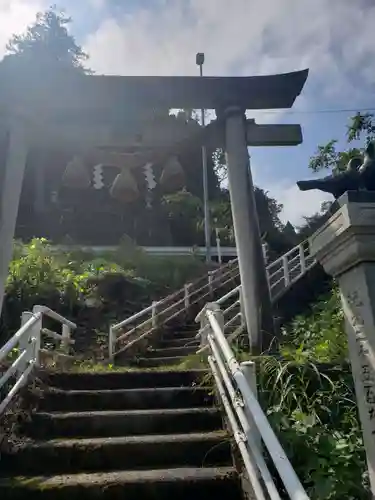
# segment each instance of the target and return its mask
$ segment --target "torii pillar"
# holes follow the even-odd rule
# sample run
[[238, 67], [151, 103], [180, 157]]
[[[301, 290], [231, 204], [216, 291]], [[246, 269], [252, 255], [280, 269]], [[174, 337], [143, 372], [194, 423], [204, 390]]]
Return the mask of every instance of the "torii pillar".
[[223, 116], [225, 123], [225, 145], [228, 169], [228, 177], [233, 219], [243, 296], [243, 304], [251, 350], [259, 353], [270, 347], [276, 335], [267, 274], [263, 254], [262, 245], [254, 193], [254, 188], [249, 159], [248, 146], [288, 146], [300, 144], [302, 140], [301, 126], [297, 125], [257, 125], [254, 120], [246, 120], [245, 111], [239, 107], [231, 106], [224, 111]]

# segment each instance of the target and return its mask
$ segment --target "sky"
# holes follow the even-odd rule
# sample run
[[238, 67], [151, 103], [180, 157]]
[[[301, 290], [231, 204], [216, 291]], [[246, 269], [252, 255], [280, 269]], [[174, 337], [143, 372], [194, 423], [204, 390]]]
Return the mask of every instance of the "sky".
[[[252, 148], [250, 152], [252, 170], [255, 183], [284, 205], [282, 219], [297, 225], [302, 223], [303, 218], [319, 210], [321, 202], [331, 197], [317, 191], [301, 193], [296, 186], [296, 180], [312, 177], [308, 164], [318, 145], [333, 139], [339, 139], [339, 146], [345, 147], [346, 124], [353, 112], [321, 113], [326, 110], [351, 110], [375, 108], [375, 47], [373, 30], [375, 25], [375, 0], [124, 0], [59, 0], [56, 4], [74, 19], [70, 31], [90, 56], [88, 65], [99, 74], [140, 75], [196, 75], [195, 53], [205, 52], [204, 74], [212, 76], [247, 76], [280, 73], [309, 68], [310, 72], [306, 85], [292, 109], [273, 112], [248, 112], [248, 117], [253, 117], [260, 123], [299, 123], [302, 127], [304, 141], [300, 146], [281, 148]], [[48, 7], [52, 0], [0, 0], [0, 57], [4, 55], [6, 42], [13, 33], [20, 33], [34, 20], [36, 12]]]

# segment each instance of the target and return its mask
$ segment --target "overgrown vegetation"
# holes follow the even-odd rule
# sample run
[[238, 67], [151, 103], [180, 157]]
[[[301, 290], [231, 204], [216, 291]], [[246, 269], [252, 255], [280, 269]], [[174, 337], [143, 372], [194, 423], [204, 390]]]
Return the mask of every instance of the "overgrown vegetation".
[[260, 363], [259, 378], [259, 396], [269, 419], [297, 473], [312, 499], [321, 500], [325, 499], [338, 500], [342, 498], [356, 500], [368, 498], [368, 480], [362, 439], [351, 373], [339, 365], [332, 369], [324, 368], [305, 359], [304, 363], [266, 358]]
[[359, 421], [352, 377], [348, 362], [347, 336], [344, 330], [344, 318], [341, 306], [338, 288], [334, 285], [332, 292], [323, 296], [311, 309], [308, 314], [296, 318], [284, 328], [281, 349], [281, 359], [264, 358], [260, 364], [259, 381], [262, 402], [272, 425], [279, 437], [299, 476], [313, 499], [345, 499], [358, 500], [368, 498], [368, 481], [361, 429]]
[[303, 363], [307, 361], [322, 363], [343, 363], [348, 360], [347, 341], [347, 337], [344, 328], [344, 317], [340, 301], [339, 290], [335, 284], [331, 292], [321, 297], [319, 301], [311, 306], [310, 312], [305, 315], [301, 315], [294, 318], [292, 322], [283, 329], [283, 343], [281, 347], [281, 354], [286, 359], [292, 359], [299, 363]]
[[[16, 243], [6, 286], [6, 294], [2, 318], [2, 340], [11, 335], [20, 326], [20, 317], [23, 311], [31, 310], [34, 304], [46, 305], [79, 323], [87, 320], [91, 313], [95, 314], [95, 327], [99, 331], [109, 331], [106, 327], [109, 320], [123, 319], [149, 304], [153, 300], [160, 298], [179, 288], [188, 281], [201, 276], [207, 269], [205, 263], [199, 258], [194, 256], [178, 257], [168, 257], [150, 256], [128, 241], [123, 241], [115, 252], [104, 254], [92, 254], [75, 249], [69, 251], [59, 250], [44, 239], [34, 239], [28, 244]], [[88, 305], [89, 299], [94, 307]]]

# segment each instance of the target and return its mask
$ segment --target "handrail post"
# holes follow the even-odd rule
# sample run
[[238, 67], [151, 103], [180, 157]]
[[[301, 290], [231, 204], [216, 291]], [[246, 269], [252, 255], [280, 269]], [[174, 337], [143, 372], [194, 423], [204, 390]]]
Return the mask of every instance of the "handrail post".
[[71, 335], [71, 331], [69, 326], [65, 324], [63, 324], [62, 327], [62, 335], [61, 348], [65, 354], [68, 354], [69, 352], [70, 340]]
[[156, 328], [157, 326], [158, 321], [157, 320], [157, 311], [158, 301], [153, 301], [152, 304], [152, 310], [151, 314], [152, 320], [152, 328]]
[[34, 358], [36, 366], [39, 366], [40, 360], [41, 338], [42, 324], [43, 316], [43, 312], [40, 306], [37, 305], [33, 307], [33, 314], [37, 314], [40, 313], [40, 318], [38, 322], [34, 324], [32, 331], [32, 335], [35, 339], [35, 353]]
[[208, 271], [208, 280], [209, 294], [212, 299], [213, 293], [213, 283], [212, 285], [213, 279], [213, 273], [212, 271]]
[[300, 264], [301, 268], [301, 274], [304, 274], [306, 270], [306, 265], [305, 250], [303, 244], [300, 244], [299, 247]]
[[[39, 320], [31, 327], [29, 331], [24, 334], [21, 338], [19, 342], [19, 350], [27, 352], [25, 363], [20, 364], [19, 368], [17, 370], [17, 379], [21, 376], [27, 367], [31, 362], [35, 362], [35, 365], [39, 366], [39, 361], [41, 342], [42, 316], [40, 316]], [[22, 313], [21, 321], [21, 325], [23, 325], [33, 317], [35, 313], [27, 311]], [[34, 338], [34, 342], [32, 346], [32, 344]]]
[[184, 305], [186, 313], [189, 310], [190, 306], [190, 288], [192, 287], [192, 283], [188, 283], [184, 285]]
[[[196, 321], [200, 321], [200, 327], [199, 331], [200, 339], [200, 349], [206, 347], [208, 344], [208, 335], [211, 328], [210, 322], [207, 315], [207, 311], [211, 311], [216, 315], [217, 313], [217, 320], [221, 328], [225, 327], [224, 326], [224, 317], [221, 310], [220, 306], [216, 303], [206, 303], [206, 304], [197, 317]], [[219, 316], [221, 312], [221, 317]]]
[[217, 253], [218, 263], [221, 264], [222, 264], [222, 259], [221, 244], [219, 228], [215, 228], [216, 237]]
[[[31, 347], [31, 331], [26, 331], [20, 339], [18, 345], [20, 355], [22, 351], [27, 351], [25, 360], [21, 363], [19, 365], [16, 372], [17, 374], [17, 380], [22, 375], [26, 368], [28, 363], [32, 360], [33, 354]], [[21, 320], [21, 327], [28, 322], [33, 316], [32, 312], [27, 311], [22, 313]]]
[[[256, 364], [252, 361], [245, 361], [240, 364], [241, 371], [242, 371], [247, 382], [256, 399], [258, 399], [257, 385], [256, 376]], [[262, 444], [261, 440], [261, 436], [253, 419], [250, 411], [245, 406], [244, 410], [250, 424], [249, 433], [253, 441], [258, 448], [260, 453]]]
[[242, 286], [239, 290], [240, 311], [241, 316], [240, 317], [241, 322], [240, 326], [243, 331], [246, 327], [246, 322], [244, 306], [244, 301], [243, 297]]
[[269, 246], [267, 242], [263, 242], [262, 245], [262, 251], [264, 260], [266, 265], [268, 265], [269, 257]]
[[284, 282], [286, 288], [290, 283], [289, 269], [288, 260], [288, 256], [284, 255], [282, 259], [283, 270], [284, 278]]
[[225, 335], [224, 328], [225, 323], [223, 310], [221, 309], [220, 305], [214, 302], [215, 303], [209, 303], [208, 305], [208, 309], [212, 311], [223, 333], [223, 335]]
[[112, 325], [111, 327], [110, 325], [109, 334], [109, 361], [112, 362], [113, 362], [114, 357], [114, 353], [116, 338], [116, 332]]
[[200, 323], [199, 333], [200, 343], [200, 349], [206, 347], [208, 344], [208, 333], [210, 326], [209, 321], [206, 314], [207, 306], [209, 304], [206, 304], [203, 309], [200, 313], [198, 317], [198, 319]]

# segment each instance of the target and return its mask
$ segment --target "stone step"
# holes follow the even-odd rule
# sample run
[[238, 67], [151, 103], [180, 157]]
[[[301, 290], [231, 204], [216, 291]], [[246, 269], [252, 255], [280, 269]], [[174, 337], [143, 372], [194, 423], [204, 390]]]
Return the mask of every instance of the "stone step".
[[62, 389], [90, 390], [111, 389], [156, 388], [154, 387], [190, 387], [200, 381], [208, 371], [204, 370], [188, 370], [184, 371], [180, 370], [172, 371], [131, 371], [119, 372], [113, 371], [97, 373], [57, 373], [51, 374], [45, 379], [48, 385]]
[[162, 470], [126, 471], [103, 473], [61, 475], [4, 479], [0, 481], [0, 500], [24, 500], [28, 496], [34, 500], [92, 500], [99, 498], [103, 500], [158, 500], [166, 500], [175, 496], [180, 500], [206, 500], [210, 498], [224, 498], [232, 500], [240, 500], [242, 496], [238, 475], [232, 468], [224, 467], [220, 468], [182, 468]]
[[24, 431], [30, 436], [37, 439], [48, 439], [68, 437], [111, 437], [133, 435], [185, 433], [209, 431], [222, 429], [222, 420], [220, 412], [217, 408], [201, 408], [173, 409], [143, 410], [109, 411], [57, 413], [35, 413], [30, 421], [25, 424]]
[[62, 474], [84, 472], [105, 472], [117, 470], [158, 469], [164, 469], [170, 467], [207, 467], [227, 465], [232, 465], [230, 442], [227, 435], [223, 430], [218, 432], [175, 435], [156, 435], [85, 439], [58, 440], [46, 441], [39, 443], [27, 444], [19, 449], [9, 457], [2, 456], [2, 468], [9, 471], [16, 470], [18, 474]]
[[184, 360], [184, 356], [173, 356], [169, 357], [144, 357], [129, 361], [131, 366], [136, 366], [142, 368], [156, 368], [166, 366], [175, 366], [180, 364]]
[[182, 358], [196, 353], [197, 349], [193, 346], [185, 347], [176, 347], [172, 346], [174, 347], [169, 347], [153, 349], [150, 349], [145, 352], [145, 357], [150, 358], [161, 358], [178, 357]]
[[120, 410], [135, 409], [185, 408], [192, 407], [208, 406], [213, 403], [213, 399], [210, 388], [198, 387], [160, 387], [157, 388], [121, 389], [107, 390], [76, 390], [68, 391], [52, 389], [45, 390], [39, 404], [39, 411], [57, 411], [61, 412], [66, 411]]
[[176, 338], [164, 339], [160, 341], [159, 342], [159, 346], [160, 348], [165, 347], [178, 347], [193, 346], [197, 348], [198, 348], [200, 341], [196, 339], [191, 337], [183, 337], [181, 338]]
[[173, 329], [169, 330], [165, 330], [162, 335], [162, 339], [165, 340], [176, 339], [185, 338], [189, 338], [193, 340], [196, 336], [199, 330], [198, 328], [193, 328], [195, 329], [187, 330], [183, 330], [179, 329], [177, 330]]

